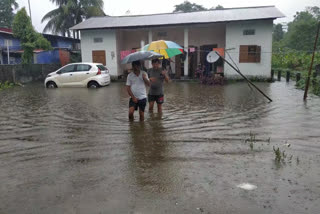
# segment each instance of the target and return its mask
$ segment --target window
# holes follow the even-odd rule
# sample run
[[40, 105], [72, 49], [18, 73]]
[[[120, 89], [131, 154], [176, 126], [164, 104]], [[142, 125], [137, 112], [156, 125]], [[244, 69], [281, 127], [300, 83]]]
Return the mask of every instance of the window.
[[102, 43], [103, 42], [103, 38], [94, 38], [94, 43]]
[[80, 71], [88, 71], [92, 68], [90, 67], [92, 66], [83, 64], [78, 64], [77, 67], [77, 69], [75, 70]]
[[65, 67], [60, 70], [61, 73], [66, 73], [73, 72], [75, 69], [75, 65], [69, 65]]
[[243, 30], [243, 35], [246, 35], [244, 36], [249, 35], [255, 35], [255, 29], [247, 29]]
[[9, 39], [5, 39], [5, 46], [9, 46], [9, 47], [13, 46], [13, 41]]
[[261, 59], [261, 46], [253, 45], [240, 45], [239, 62], [242, 63], [260, 63]]
[[103, 71], [108, 70], [105, 66], [101, 65], [97, 65], [98, 68]]

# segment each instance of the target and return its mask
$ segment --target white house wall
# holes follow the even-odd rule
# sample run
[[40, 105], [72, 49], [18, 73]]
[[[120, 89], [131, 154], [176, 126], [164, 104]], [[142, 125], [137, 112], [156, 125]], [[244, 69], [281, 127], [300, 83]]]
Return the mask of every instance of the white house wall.
[[[110, 75], [114, 76], [118, 76], [117, 55], [117, 51], [116, 32], [113, 30], [92, 30], [88, 31], [81, 31], [81, 45], [82, 61], [85, 62], [91, 62], [93, 61], [92, 56], [92, 51], [99, 50], [104, 50], [106, 53], [106, 66], [109, 70], [110, 71]], [[94, 43], [94, 38], [101, 38], [104, 40], [100, 43]]]
[[[260, 20], [258, 21], [236, 22], [228, 23], [226, 26], [226, 49], [234, 49], [228, 51], [233, 59], [236, 63], [243, 74], [249, 77], [254, 77], [269, 78], [271, 73], [272, 43], [272, 36], [273, 20]], [[261, 63], [239, 63], [239, 59], [240, 45], [256, 45], [261, 46]], [[225, 64], [224, 73], [227, 78], [241, 78], [231, 67]], [[255, 35], [243, 35], [243, 29], [255, 29]], [[226, 54], [226, 59], [230, 61], [230, 58]]]

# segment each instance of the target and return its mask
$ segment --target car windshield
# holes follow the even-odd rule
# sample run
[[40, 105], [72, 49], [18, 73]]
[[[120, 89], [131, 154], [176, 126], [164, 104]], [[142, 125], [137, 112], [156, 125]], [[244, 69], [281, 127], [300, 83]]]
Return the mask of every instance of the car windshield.
[[97, 65], [98, 68], [103, 71], [108, 70], [107, 68], [102, 65]]

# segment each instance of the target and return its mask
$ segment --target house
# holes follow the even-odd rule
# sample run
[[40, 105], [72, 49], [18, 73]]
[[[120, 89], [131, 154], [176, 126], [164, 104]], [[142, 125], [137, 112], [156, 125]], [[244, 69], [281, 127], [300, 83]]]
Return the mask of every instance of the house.
[[276, 7], [272, 6], [257, 7], [233, 8], [227, 9], [185, 13], [175, 13], [129, 16], [115, 16], [97, 17], [91, 18], [71, 28], [73, 30], [77, 30], [81, 32], [81, 40], [82, 60], [90, 62], [98, 62], [106, 65], [114, 76], [122, 75], [126, 67], [120, 64], [121, 58], [132, 50], [138, 49], [144, 44], [160, 39], [173, 41], [181, 45], [185, 51], [185, 55], [173, 58], [171, 63], [172, 73], [177, 77], [185, 78], [194, 76], [196, 68], [200, 64], [210, 71], [222, 72], [226, 77], [233, 78], [239, 77], [229, 66], [221, 61], [214, 64], [209, 64], [206, 60], [206, 55], [215, 48], [222, 48], [223, 52], [227, 60], [232, 58], [237, 64], [240, 70], [246, 75], [266, 78], [270, 77], [271, 67], [272, 35], [273, 21], [284, 16]]
[[[34, 51], [34, 64], [52, 64], [57, 63], [62, 65], [67, 64], [70, 60], [70, 53], [76, 52], [80, 52], [80, 40], [71, 38], [54, 35], [46, 34], [42, 34], [51, 44], [54, 49], [49, 51], [37, 50]], [[0, 64], [19, 64], [21, 63], [21, 56], [23, 52], [23, 48], [21, 46], [20, 40], [14, 37], [11, 29], [0, 28]], [[8, 62], [8, 50], [9, 52], [9, 63]]]
[[[14, 37], [13, 36], [11, 29], [1, 28], [0, 29], [0, 64], [20, 64], [21, 62], [21, 53], [19, 53], [19, 50], [21, 50], [21, 47], [20, 40]], [[8, 49], [10, 53], [8, 58], [8, 56], [7, 51], [8, 53]]]

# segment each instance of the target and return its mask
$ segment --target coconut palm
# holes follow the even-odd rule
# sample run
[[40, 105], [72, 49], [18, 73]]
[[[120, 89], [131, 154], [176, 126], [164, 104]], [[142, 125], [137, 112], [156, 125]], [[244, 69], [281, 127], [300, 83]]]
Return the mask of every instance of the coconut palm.
[[[103, 0], [49, 0], [54, 3], [59, 7], [49, 12], [43, 17], [42, 22], [48, 21], [43, 31], [46, 32], [51, 31], [56, 34], [60, 34], [64, 35], [67, 33], [68, 36], [70, 36], [69, 28], [93, 16], [105, 16], [105, 13], [103, 11]], [[74, 36], [75, 38], [75, 31]]]

